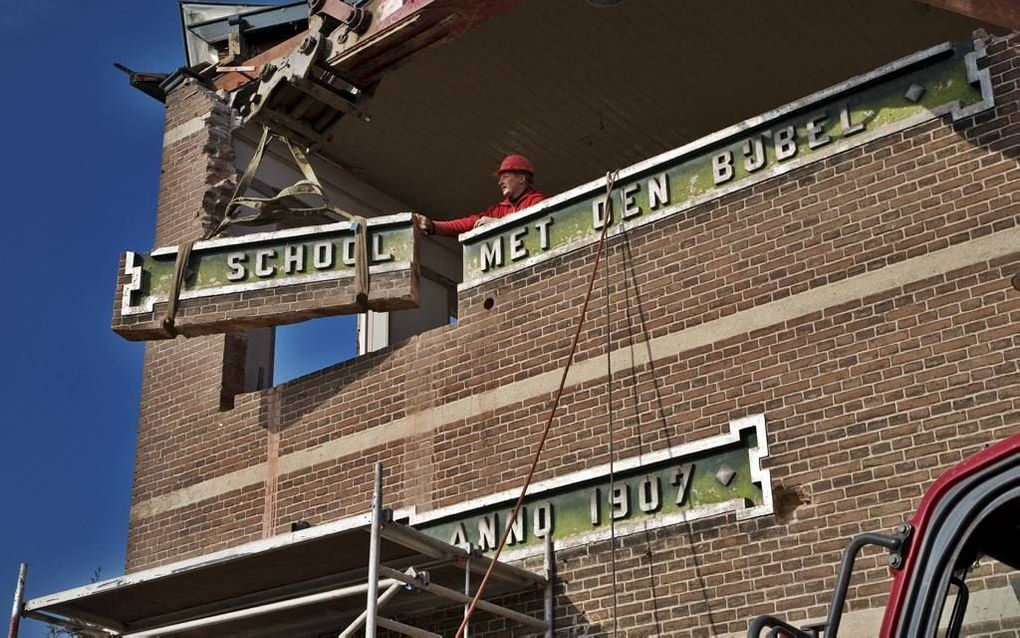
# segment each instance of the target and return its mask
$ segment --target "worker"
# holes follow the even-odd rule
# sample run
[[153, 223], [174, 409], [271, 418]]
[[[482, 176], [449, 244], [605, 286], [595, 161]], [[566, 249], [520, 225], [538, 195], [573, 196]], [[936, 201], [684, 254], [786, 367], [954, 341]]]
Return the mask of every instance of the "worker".
[[505, 157], [494, 175], [498, 180], [498, 186], [505, 200], [480, 212], [461, 218], [448, 221], [433, 221], [424, 215], [416, 213], [414, 217], [416, 225], [427, 235], [456, 236], [477, 227], [534, 205], [545, 199], [545, 195], [533, 187], [534, 167], [530, 160], [520, 154], [512, 154]]

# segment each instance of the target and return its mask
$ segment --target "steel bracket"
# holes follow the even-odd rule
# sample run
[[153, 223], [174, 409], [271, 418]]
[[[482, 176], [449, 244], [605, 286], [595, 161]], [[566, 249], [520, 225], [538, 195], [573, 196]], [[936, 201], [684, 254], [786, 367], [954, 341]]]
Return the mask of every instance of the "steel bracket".
[[355, 22], [349, 24], [326, 12], [316, 13], [310, 17], [308, 34], [296, 48], [287, 54], [264, 65], [256, 81], [236, 92], [232, 104], [241, 116], [243, 123], [253, 122], [265, 125], [275, 132], [305, 147], [311, 147], [323, 144], [344, 115], [353, 114], [363, 117], [362, 111], [371, 93], [335, 75], [325, 62], [336, 45], [333, 37], [338, 31], [357, 33], [359, 29], [366, 29], [371, 15], [363, 9], [356, 9], [336, 0], [324, 0], [323, 4], [335, 3], [350, 10], [349, 18]]
[[895, 527], [891, 536], [899, 541], [898, 545], [889, 547], [889, 553], [887, 559], [887, 565], [892, 569], [897, 571], [902, 569], [904, 564], [906, 553], [909, 547], [909, 542], [914, 530], [913, 526], [908, 523], [901, 523]]

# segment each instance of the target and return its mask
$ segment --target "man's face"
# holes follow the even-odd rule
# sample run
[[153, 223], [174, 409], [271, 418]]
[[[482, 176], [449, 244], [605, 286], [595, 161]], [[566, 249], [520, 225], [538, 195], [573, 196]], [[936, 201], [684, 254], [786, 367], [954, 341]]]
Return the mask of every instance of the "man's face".
[[500, 191], [504, 197], [513, 200], [517, 199], [524, 191], [527, 187], [527, 174], [523, 172], [510, 171], [506, 171], [499, 174], [498, 179], [498, 183]]

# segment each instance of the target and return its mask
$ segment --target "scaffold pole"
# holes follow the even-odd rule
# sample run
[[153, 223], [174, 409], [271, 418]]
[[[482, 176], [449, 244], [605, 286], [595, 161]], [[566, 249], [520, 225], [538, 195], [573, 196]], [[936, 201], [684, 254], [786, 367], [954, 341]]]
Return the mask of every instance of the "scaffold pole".
[[20, 622], [24, 600], [24, 591], [27, 574], [28, 565], [24, 562], [20, 564], [18, 577], [13, 602], [8, 638], [17, 638], [19, 632]]
[[544, 591], [544, 619], [547, 624], [545, 632], [545, 638], [554, 638], [554, 595], [555, 563], [552, 534], [545, 535], [545, 569], [547, 582]]
[[[460, 604], [469, 604], [473, 599], [456, 590], [448, 588], [433, 582], [424, 581], [418, 578], [410, 577], [403, 573], [383, 565], [380, 569], [380, 573], [384, 576], [410, 585], [414, 588], [431, 593], [435, 595]], [[548, 628], [545, 621], [484, 600], [477, 600], [476, 608], [544, 632]]]
[[[471, 572], [470, 570], [471, 560], [470, 549], [465, 561], [465, 572], [464, 595], [470, 598], [471, 594]], [[464, 617], [468, 619], [469, 611], [469, 604], [464, 604]], [[469, 638], [469, 626], [465, 625], [464, 632], [464, 638]]]
[[[220, 624], [230, 621], [258, 616], [326, 602], [363, 594], [368, 590], [368, 583], [363, 583], [333, 590], [242, 609], [150, 629], [145, 629], [137, 632], [116, 634], [122, 638], [148, 638], [170, 634], [180, 634], [186, 631]], [[385, 580], [377, 585], [387, 587], [394, 583], [390, 580]]]
[[382, 516], [382, 483], [383, 467], [381, 462], [376, 462], [374, 470], [374, 489], [372, 502], [371, 523], [367, 601], [367, 611], [365, 627], [366, 638], [376, 638], [377, 632], [377, 620], [380, 536], [380, 528]]
[[[367, 616], [367, 608], [366, 611], [361, 613], [345, 630], [338, 635], [338, 638], [351, 638], [361, 627], [365, 623]], [[377, 608], [383, 605], [405, 586], [399, 582], [395, 582], [378, 597]]]

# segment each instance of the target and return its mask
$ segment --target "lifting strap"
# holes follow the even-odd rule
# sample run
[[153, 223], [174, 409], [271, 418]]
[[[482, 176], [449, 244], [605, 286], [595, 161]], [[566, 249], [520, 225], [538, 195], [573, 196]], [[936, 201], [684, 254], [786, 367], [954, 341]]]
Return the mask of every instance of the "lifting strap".
[[[279, 224], [290, 227], [308, 225], [309, 220], [323, 216], [339, 221], [348, 220], [355, 232], [355, 291], [357, 303], [366, 311], [370, 287], [368, 267], [367, 224], [364, 218], [330, 205], [327, 194], [317, 178], [305, 153], [285, 137], [271, 133], [268, 127], [264, 127], [261, 139], [249, 164], [242, 176], [219, 224], [214, 228], [206, 231], [200, 239], [187, 241], [179, 246], [165, 314], [161, 325], [171, 337], [176, 337], [175, 319], [181, 290], [189, 275], [188, 266], [194, 242], [215, 238], [232, 225], [253, 226]], [[285, 143], [304, 178], [280, 191], [274, 197], [244, 197], [261, 163], [267, 146], [274, 137]], [[256, 214], [237, 217], [238, 212], [242, 206], [254, 209]], [[312, 199], [311, 205], [298, 198]]]

